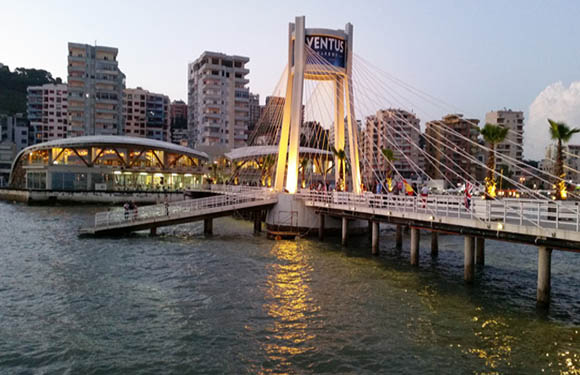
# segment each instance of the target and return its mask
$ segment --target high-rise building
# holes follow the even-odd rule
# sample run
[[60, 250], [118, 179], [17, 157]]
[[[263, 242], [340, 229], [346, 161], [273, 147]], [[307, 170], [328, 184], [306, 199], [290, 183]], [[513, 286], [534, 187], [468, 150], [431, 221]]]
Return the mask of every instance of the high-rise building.
[[[497, 145], [496, 149], [498, 153], [503, 154], [513, 159], [515, 159], [521, 162], [523, 159], [523, 136], [524, 116], [522, 111], [513, 111], [510, 109], [505, 109], [486, 113], [485, 122], [487, 123], [500, 125], [509, 129], [508, 133], [505, 140]], [[502, 160], [498, 160], [498, 162], [502, 162]], [[504, 163], [508, 163], [508, 161], [504, 161]]]
[[125, 85], [125, 75], [119, 70], [117, 58], [118, 48], [72, 43], [68, 43], [68, 76], [69, 136], [96, 135], [124, 135], [123, 104], [123, 92]]
[[479, 149], [474, 143], [478, 143], [478, 119], [464, 119], [462, 114], [449, 114], [438, 120], [427, 122], [425, 131], [426, 151], [430, 157], [426, 161], [426, 172], [432, 179], [443, 179], [455, 186], [475, 179], [483, 183], [482, 174], [482, 167], [464, 155], [470, 155], [478, 159]]
[[367, 117], [366, 124], [361, 141], [363, 160], [364, 177], [368, 184], [380, 177], [382, 179], [389, 165], [388, 161], [382, 156], [382, 149], [392, 149], [395, 159], [392, 163], [396, 171], [396, 175], [400, 175], [405, 178], [417, 178], [421, 174], [419, 145], [421, 136], [420, 129], [420, 121], [413, 113], [400, 109], [391, 108], [377, 111], [376, 115]]
[[27, 117], [30, 122], [31, 138], [29, 144], [35, 144], [55, 139], [67, 138], [68, 131], [67, 84], [45, 84], [41, 86], [29, 86], [27, 89]]
[[253, 131], [257, 124], [260, 119], [261, 111], [259, 100], [259, 94], [254, 94], [250, 93], [249, 98], [249, 116], [248, 135]]
[[176, 100], [178, 101], [173, 101], [170, 105], [170, 124], [171, 142], [176, 144], [187, 145], [187, 104], [180, 100]]
[[125, 134], [129, 136], [142, 137], [164, 141], [168, 141], [170, 136], [169, 97], [165, 95], [152, 93], [139, 87], [135, 89], [125, 89], [123, 102], [125, 125]]
[[249, 81], [245, 76], [250, 72], [244, 65], [250, 61], [247, 57], [227, 55], [220, 53], [204, 51], [198, 59], [188, 65], [188, 131], [192, 141], [196, 148], [203, 149], [211, 153], [218, 153], [246, 145], [249, 122], [249, 90], [247, 86]]

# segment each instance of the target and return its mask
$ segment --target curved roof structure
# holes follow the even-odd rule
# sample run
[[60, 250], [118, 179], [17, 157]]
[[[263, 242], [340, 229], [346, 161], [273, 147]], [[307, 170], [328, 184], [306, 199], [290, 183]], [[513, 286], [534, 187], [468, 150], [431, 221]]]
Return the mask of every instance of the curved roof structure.
[[14, 161], [18, 160], [21, 155], [26, 152], [48, 148], [57, 147], [89, 147], [103, 145], [149, 147], [171, 152], [177, 152], [201, 159], [208, 160], [208, 155], [204, 152], [199, 151], [186, 147], [162, 141], [144, 138], [125, 136], [100, 135], [98, 136], [87, 136], [59, 139], [41, 143], [27, 147], [20, 151]]
[[[254, 157], [270, 155], [274, 155], [278, 153], [279, 147], [275, 145], [267, 145], [265, 146], [252, 146], [237, 148], [225, 154], [226, 157], [231, 160], [250, 158]], [[325, 155], [332, 156], [332, 152], [326, 150], [316, 149], [317, 148], [300, 147], [299, 151], [300, 154], [319, 155]]]

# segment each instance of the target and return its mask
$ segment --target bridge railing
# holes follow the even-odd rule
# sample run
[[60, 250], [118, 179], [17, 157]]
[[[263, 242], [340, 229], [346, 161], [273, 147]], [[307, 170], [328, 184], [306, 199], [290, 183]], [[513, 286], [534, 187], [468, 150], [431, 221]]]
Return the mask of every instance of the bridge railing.
[[154, 220], [156, 219], [165, 220], [169, 218], [178, 218], [183, 216], [187, 216], [205, 209], [229, 206], [259, 200], [269, 199], [271, 196], [263, 191], [257, 191], [245, 191], [234, 194], [227, 194], [189, 200], [170, 202], [154, 205], [146, 206], [130, 210], [118, 209], [96, 213], [94, 224], [96, 228], [106, 227], [114, 225], [136, 223]]
[[568, 201], [544, 201], [529, 199], [506, 198], [495, 200], [484, 200], [474, 197], [467, 203], [464, 196], [451, 195], [408, 196], [388, 194], [377, 194], [369, 193], [357, 194], [346, 192], [325, 192], [306, 190], [302, 190], [297, 195], [312, 202], [345, 206], [345, 209], [355, 209], [361, 207], [384, 209], [396, 213], [420, 213], [430, 215], [432, 220], [438, 217], [449, 217], [471, 219], [487, 222], [517, 224], [517, 225], [580, 231], [580, 202]]

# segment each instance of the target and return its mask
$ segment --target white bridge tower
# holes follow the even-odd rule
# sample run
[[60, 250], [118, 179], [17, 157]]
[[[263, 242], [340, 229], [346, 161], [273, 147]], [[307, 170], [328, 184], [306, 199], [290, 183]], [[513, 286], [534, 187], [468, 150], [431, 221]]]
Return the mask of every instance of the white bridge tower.
[[[348, 139], [351, 181], [349, 190], [359, 193], [361, 189], [357, 127], [355, 118], [352, 77], [353, 26], [349, 23], [345, 25], [345, 30], [317, 29], [305, 29], [305, 16], [296, 17], [295, 22], [289, 24], [287, 84], [275, 180], [275, 190], [280, 192], [286, 190], [293, 195], [298, 189], [298, 178], [300, 131], [302, 119], [302, 108], [304, 80], [330, 80], [334, 82], [334, 146], [336, 150], [346, 150], [345, 139]], [[335, 155], [336, 187], [339, 183], [339, 170], [341, 163]], [[316, 53], [319, 59], [315, 61], [307, 60], [307, 49]], [[345, 108], [347, 120], [345, 129]], [[348, 137], [344, 137], [347, 130]]]

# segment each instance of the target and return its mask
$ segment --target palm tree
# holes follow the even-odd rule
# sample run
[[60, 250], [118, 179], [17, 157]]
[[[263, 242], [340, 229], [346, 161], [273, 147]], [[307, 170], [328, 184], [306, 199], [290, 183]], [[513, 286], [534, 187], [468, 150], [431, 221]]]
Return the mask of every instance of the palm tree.
[[496, 196], [496, 192], [495, 171], [496, 163], [495, 148], [497, 144], [501, 142], [506, 138], [509, 129], [498, 125], [486, 123], [481, 132], [485, 141], [489, 144], [490, 149], [488, 155], [487, 168], [488, 166], [487, 177], [485, 178], [486, 188], [486, 198], [491, 199]]
[[339, 174], [339, 180], [337, 184], [337, 191], [344, 191], [345, 189], [345, 182], [346, 168], [345, 164], [346, 158], [346, 154], [344, 149], [339, 149], [337, 150], [333, 145], [332, 150], [332, 151], [334, 155], [338, 162]]
[[260, 179], [261, 183], [262, 186], [271, 185], [271, 174], [272, 168], [275, 164], [275, 160], [273, 156], [271, 155], [267, 155], [267, 156], [263, 158], [261, 168], [261, 175]]
[[383, 148], [381, 151], [383, 156], [387, 161], [387, 168], [385, 173], [385, 177], [387, 181], [388, 187], [389, 192], [392, 191], [392, 164], [395, 160], [395, 158], [393, 150], [388, 148]]
[[556, 160], [554, 168], [554, 173], [556, 177], [556, 188], [555, 195], [557, 200], [565, 200], [567, 195], [566, 191], [566, 187], [564, 179], [565, 175], [564, 169], [563, 144], [568, 142], [574, 134], [580, 132], [580, 128], [572, 128], [572, 129], [563, 122], [556, 122], [550, 119], [548, 119], [551, 138], [557, 142], [557, 151]]

